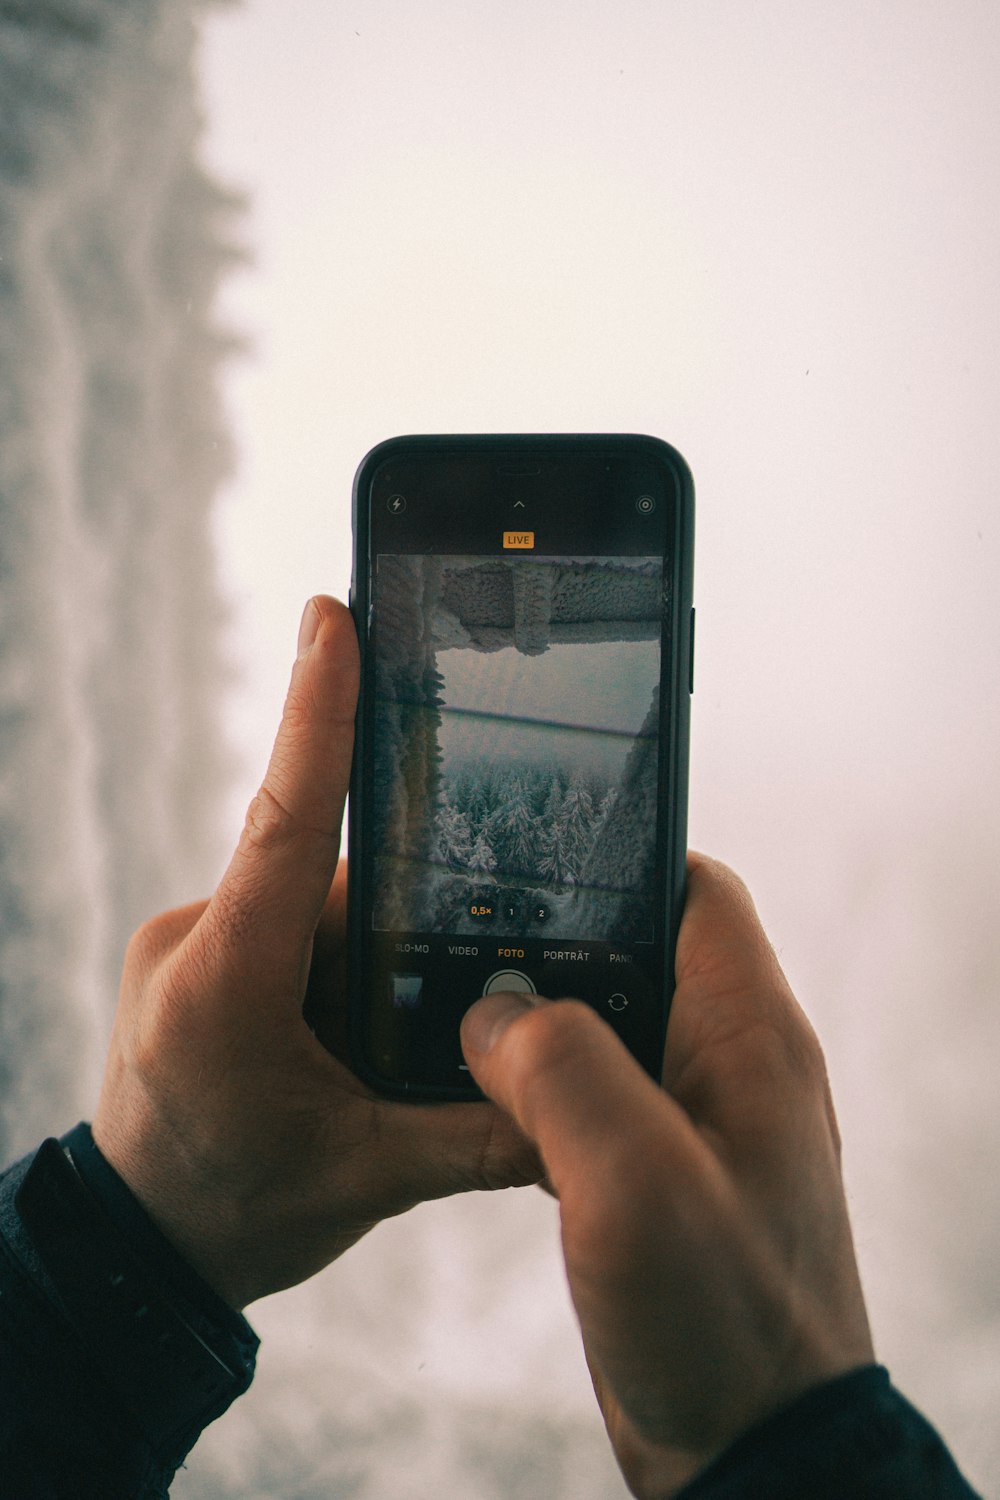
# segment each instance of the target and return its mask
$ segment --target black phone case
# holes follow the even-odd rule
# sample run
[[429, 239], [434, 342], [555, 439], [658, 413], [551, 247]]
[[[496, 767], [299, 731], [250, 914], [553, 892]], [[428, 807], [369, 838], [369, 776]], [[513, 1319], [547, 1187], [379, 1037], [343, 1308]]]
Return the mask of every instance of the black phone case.
[[[684, 905], [687, 846], [690, 699], [693, 688], [693, 603], [694, 490], [692, 475], [681, 453], [659, 438], [630, 434], [487, 434], [479, 435], [415, 435], [390, 438], [376, 445], [363, 459], [355, 476], [352, 499], [353, 557], [349, 604], [355, 621], [361, 655], [361, 683], [348, 814], [348, 1040], [351, 1067], [357, 1076], [381, 1096], [411, 1101], [481, 1099], [482, 1094], [471, 1081], [467, 1086], [404, 1084], [382, 1077], [369, 1063], [365, 1050], [361, 926], [367, 915], [360, 908], [364, 809], [361, 775], [371, 748], [366, 742], [366, 682], [370, 601], [368, 597], [369, 501], [372, 479], [388, 458], [409, 453], [439, 453], [500, 450], [524, 458], [593, 449], [594, 455], [641, 445], [669, 467], [676, 483], [676, 523], [673, 541], [677, 563], [671, 599], [671, 650], [668, 683], [673, 731], [667, 770], [667, 832], [660, 851], [668, 863], [666, 928], [668, 949], [665, 971], [672, 973], [677, 936]], [[672, 993], [665, 994], [657, 1057], [661, 1061]], [[660, 1061], [639, 1059], [659, 1082]]]

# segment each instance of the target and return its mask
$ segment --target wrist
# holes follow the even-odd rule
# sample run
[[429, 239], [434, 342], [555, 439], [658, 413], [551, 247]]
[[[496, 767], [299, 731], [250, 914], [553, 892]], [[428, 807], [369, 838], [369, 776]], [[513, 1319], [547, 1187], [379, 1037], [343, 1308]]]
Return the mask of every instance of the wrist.
[[152, 1231], [159, 1247], [165, 1246], [174, 1269], [181, 1267], [232, 1314], [238, 1316], [246, 1305], [262, 1292], [251, 1290], [248, 1277], [241, 1275], [240, 1243], [246, 1237], [227, 1234], [225, 1197], [218, 1193], [204, 1194], [190, 1174], [184, 1179], [174, 1166], [169, 1142], [160, 1135], [156, 1142], [134, 1130], [127, 1136], [107, 1125], [100, 1106], [90, 1134], [92, 1145], [82, 1160], [102, 1163], [105, 1170], [96, 1169], [100, 1185], [107, 1186], [110, 1178], [120, 1186], [107, 1189], [111, 1202], [134, 1226], [138, 1216]]
[[107, 1215], [127, 1238], [144, 1261], [154, 1267], [172, 1289], [203, 1315], [225, 1327], [235, 1336], [241, 1336], [249, 1326], [241, 1314], [241, 1304], [227, 1295], [211, 1276], [205, 1275], [198, 1256], [189, 1253], [156, 1210], [155, 1204], [147, 1201], [96, 1138], [87, 1124], [81, 1124], [61, 1138], [60, 1143], [69, 1156], [77, 1172]]

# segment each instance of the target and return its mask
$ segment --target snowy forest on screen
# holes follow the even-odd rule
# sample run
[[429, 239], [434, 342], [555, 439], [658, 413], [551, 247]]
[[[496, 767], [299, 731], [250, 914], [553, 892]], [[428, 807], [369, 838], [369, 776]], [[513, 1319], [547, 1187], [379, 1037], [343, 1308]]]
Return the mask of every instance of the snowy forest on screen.
[[482, 933], [628, 941], [652, 938], [652, 882], [655, 863], [659, 660], [659, 563], [651, 558], [522, 559], [396, 557], [380, 560], [379, 584], [382, 619], [374, 783], [380, 789], [375, 921], [383, 929], [462, 934]]
[[[548, 757], [522, 755], [446, 757], [440, 771], [437, 800], [424, 857], [406, 862], [389, 856], [396, 875], [411, 892], [409, 918], [417, 930], [472, 934], [483, 929], [483, 918], [470, 913], [471, 906], [492, 906], [488, 930], [497, 936], [530, 933], [567, 939], [643, 940], [651, 935], [650, 879], [655, 841], [656, 692], [645, 722], [619, 755], [620, 774], [612, 777], [586, 752], [593, 733], [558, 729], [552, 737], [569, 742], [560, 757], [557, 749]], [[583, 763], [574, 765], [573, 748]], [[501, 733], [510, 726], [493, 723]]]
[[433, 861], [437, 870], [427, 873], [431, 924], [452, 930], [473, 925], [468, 914], [469, 904], [496, 892], [498, 908], [491, 929], [505, 934], [543, 926], [565, 936], [573, 898], [584, 892], [590, 856], [603, 830], [609, 829], [619, 791], [598, 774], [567, 776], [557, 763], [532, 764], [466, 761], [445, 771], [434, 829]]
[[436, 823], [436, 853], [442, 865], [482, 879], [506, 883], [537, 883], [557, 891], [579, 885], [592, 848], [617, 799], [617, 790], [597, 775], [566, 777], [557, 764], [530, 766], [467, 762], [445, 773]]

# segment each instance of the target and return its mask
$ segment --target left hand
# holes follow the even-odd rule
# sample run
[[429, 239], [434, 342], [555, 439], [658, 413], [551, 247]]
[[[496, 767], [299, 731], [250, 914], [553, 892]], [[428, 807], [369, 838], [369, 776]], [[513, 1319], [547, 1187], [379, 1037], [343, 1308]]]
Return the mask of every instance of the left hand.
[[310, 1033], [301, 1013], [309, 984], [334, 985], [344, 998], [346, 872], [338, 865], [341, 827], [351, 765], [359, 671], [354, 623], [344, 605], [320, 596], [306, 606], [285, 710], [264, 783], [250, 807], [239, 846], [212, 899], [155, 917], [134, 935], [126, 956], [120, 1001], [93, 1132], [97, 1145], [175, 1246], [220, 1295], [236, 1308], [314, 1275], [380, 1221], [430, 1197], [537, 1181], [541, 1170], [533, 1150], [506, 1115], [491, 1103], [420, 1105], [384, 1101], [376, 1097]]

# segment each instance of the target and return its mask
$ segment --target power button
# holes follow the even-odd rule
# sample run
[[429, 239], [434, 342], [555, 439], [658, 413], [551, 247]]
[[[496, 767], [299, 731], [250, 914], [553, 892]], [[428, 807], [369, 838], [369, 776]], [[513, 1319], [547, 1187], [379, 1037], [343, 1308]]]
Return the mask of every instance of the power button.
[[689, 642], [689, 694], [693, 694], [694, 688], [694, 655], [695, 633], [695, 608], [692, 607], [691, 612]]

